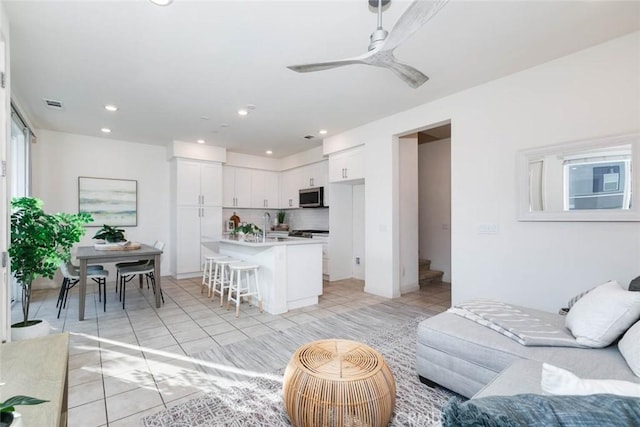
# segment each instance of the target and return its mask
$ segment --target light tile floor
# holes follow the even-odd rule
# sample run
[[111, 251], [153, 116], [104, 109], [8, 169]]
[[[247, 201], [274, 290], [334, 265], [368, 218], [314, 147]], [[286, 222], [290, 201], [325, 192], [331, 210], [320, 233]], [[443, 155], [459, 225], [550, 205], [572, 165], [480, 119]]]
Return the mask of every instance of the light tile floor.
[[[377, 303], [386, 299], [363, 293], [364, 282], [357, 280], [325, 282], [319, 304], [278, 315], [259, 312], [257, 308], [242, 304], [240, 317], [236, 319], [233, 310], [228, 311], [219, 305], [219, 298], [214, 301], [201, 294], [200, 279], [175, 280], [170, 277], [162, 277], [165, 305], [156, 310], [153, 292], [145, 287], [141, 289], [130, 285], [127, 291], [126, 306], [123, 310], [113, 283], [108, 284], [106, 313], [98, 300], [97, 287], [88, 286], [84, 321], [78, 321], [78, 291], [74, 288], [70, 293], [67, 308], [62, 311], [60, 319], [56, 319], [58, 289], [34, 291], [30, 317], [48, 320], [57, 331], [65, 331], [71, 334], [69, 369], [69, 426], [139, 426], [143, 417], [192, 398], [198, 393], [211, 390], [210, 382], [194, 367], [199, 361], [188, 355], [283, 329]], [[443, 311], [450, 306], [450, 284], [425, 285], [418, 291], [406, 294], [394, 300], [408, 305], [423, 307], [433, 311]], [[19, 319], [21, 314], [19, 304], [14, 304], [12, 319]]]

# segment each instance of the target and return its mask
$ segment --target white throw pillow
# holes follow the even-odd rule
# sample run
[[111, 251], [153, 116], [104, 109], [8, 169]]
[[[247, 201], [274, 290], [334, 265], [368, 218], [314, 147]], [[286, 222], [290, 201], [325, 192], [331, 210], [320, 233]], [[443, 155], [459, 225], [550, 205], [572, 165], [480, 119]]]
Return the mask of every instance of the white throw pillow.
[[611, 394], [634, 397], [640, 397], [640, 384], [626, 381], [616, 380], [606, 380], [582, 379], [571, 372], [549, 364], [543, 363], [541, 383], [542, 390], [550, 394], [561, 395], [580, 395], [603, 394]]
[[618, 344], [618, 349], [635, 375], [640, 377], [640, 321], [634, 324], [625, 334]]
[[595, 288], [576, 302], [566, 316], [565, 325], [576, 338], [576, 342], [584, 346], [598, 348], [608, 346], [640, 318], [640, 292], [633, 292], [625, 290], [615, 281], [610, 281]]

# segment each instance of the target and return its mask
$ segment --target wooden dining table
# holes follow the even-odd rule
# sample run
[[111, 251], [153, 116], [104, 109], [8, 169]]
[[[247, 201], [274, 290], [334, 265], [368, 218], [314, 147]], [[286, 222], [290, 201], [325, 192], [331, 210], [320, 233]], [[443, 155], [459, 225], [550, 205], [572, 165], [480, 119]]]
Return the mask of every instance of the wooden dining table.
[[87, 277], [87, 266], [91, 264], [98, 264], [124, 262], [130, 262], [138, 260], [154, 260], [154, 275], [156, 283], [156, 289], [155, 296], [157, 309], [161, 307], [161, 256], [163, 251], [152, 246], [141, 244], [139, 249], [121, 250], [97, 250], [92, 246], [82, 246], [77, 248], [76, 257], [80, 264], [79, 299], [79, 321], [85, 320], [84, 319]]

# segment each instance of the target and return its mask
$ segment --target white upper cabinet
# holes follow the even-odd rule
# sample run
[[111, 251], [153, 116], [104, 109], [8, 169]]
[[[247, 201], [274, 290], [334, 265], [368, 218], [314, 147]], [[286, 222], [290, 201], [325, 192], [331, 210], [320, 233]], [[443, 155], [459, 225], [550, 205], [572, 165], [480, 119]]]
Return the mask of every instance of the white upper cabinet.
[[228, 166], [223, 167], [223, 207], [251, 208], [251, 169], [239, 168]]
[[267, 208], [274, 209], [279, 208], [279, 177], [277, 172], [258, 170], [251, 170], [251, 208]]
[[300, 188], [305, 188], [322, 187], [327, 185], [328, 179], [328, 161], [323, 161], [306, 166], [300, 168], [302, 181], [301, 183], [302, 187]]
[[222, 166], [219, 164], [209, 164], [187, 161], [178, 161], [176, 165], [176, 199], [178, 205], [196, 205], [221, 206], [221, 194]]
[[201, 164], [200, 175], [202, 201], [202, 205], [209, 206], [222, 206], [222, 188], [221, 184], [222, 178], [222, 165], [218, 164], [212, 165]]
[[363, 147], [356, 147], [329, 156], [329, 182], [344, 182], [364, 179], [365, 175], [364, 154]]
[[299, 208], [299, 191], [301, 187], [302, 179], [300, 168], [292, 169], [281, 173], [281, 189], [280, 208]]

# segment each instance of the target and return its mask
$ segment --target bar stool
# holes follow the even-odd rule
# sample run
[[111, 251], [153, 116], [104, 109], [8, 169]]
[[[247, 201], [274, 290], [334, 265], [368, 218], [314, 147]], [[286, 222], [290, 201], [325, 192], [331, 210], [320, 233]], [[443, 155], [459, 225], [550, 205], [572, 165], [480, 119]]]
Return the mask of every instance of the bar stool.
[[211, 297], [212, 291], [212, 283], [215, 277], [218, 272], [218, 266], [215, 261], [228, 258], [228, 256], [213, 252], [212, 254], [204, 257], [204, 264], [201, 288], [201, 293], [202, 295], [205, 285], [208, 286], [208, 297]]
[[240, 260], [229, 257], [216, 260], [215, 265], [214, 276], [212, 284], [212, 293], [213, 291], [212, 301], [215, 301], [215, 295], [216, 293], [220, 295], [220, 305], [222, 308], [224, 301], [224, 293], [226, 289], [230, 289], [231, 285], [231, 275], [230, 266], [241, 262]]
[[[231, 283], [229, 290], [227, 305], [227, 309], [228, 311], [233, 300], [236, 304], [236, 318], [239, 317], [240, 302], [243, 297], [248, 297], [249, 305], [251, 305], [251, 297], [257, 294], [259, 309], [262, 313], [262, 300], [259, 288], [258, 273], [260, 265], [243, 262], [229, 265], [231, 273], [230, 279]], [[249, 277], [252, 272], [254, 279], [255, 288], [252, 292]], [[245, 286], [242, 285], [242, 273], [245, 272]], [[235, 293], [235, 298], [231, 295]]]

